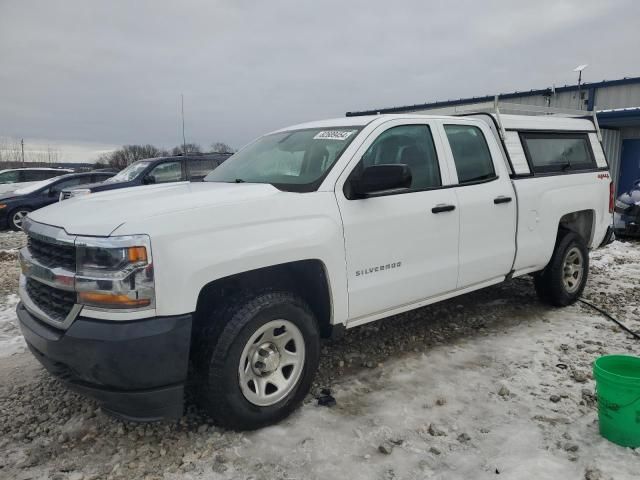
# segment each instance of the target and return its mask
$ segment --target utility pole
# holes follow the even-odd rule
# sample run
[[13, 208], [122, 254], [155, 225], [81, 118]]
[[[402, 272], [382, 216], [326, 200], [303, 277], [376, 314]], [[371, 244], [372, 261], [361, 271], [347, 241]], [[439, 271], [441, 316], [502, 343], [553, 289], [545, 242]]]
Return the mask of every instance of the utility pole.
[[186, 147], [185, 126], [184, 121], [184, 96], [185, 95], [181, 94], [181, 104], [182, 122], [182, 126], [183, 146], [183, 156], [187, 157], [186, 156], [187, 154]]
[[25, 166], [24, 149], [24, 139], [21, 139], [21, 148], [22, 164], [23, 168]]

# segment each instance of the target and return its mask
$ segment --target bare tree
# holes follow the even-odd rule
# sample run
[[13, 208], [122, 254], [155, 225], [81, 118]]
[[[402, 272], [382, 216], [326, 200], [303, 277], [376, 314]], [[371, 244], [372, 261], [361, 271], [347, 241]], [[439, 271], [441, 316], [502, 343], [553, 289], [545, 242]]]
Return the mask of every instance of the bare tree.
[[119, 149], [99, 157], [97, 161], [106, 164], [107, 164], [117, 169], [122, 169], [134, 162], [138, 160], [157, 157], [167, 155], [167, 151], [159, 149], [152, 145], [148, 144], [146, 145], [126, 145]]
[[199, 144], [193, 143], [186, 143], [186, 145], [179, 145], [175, 147], [171, 150], [172, 155], [180, 155], [184, 154], [185, 147], [187, 154], [197, 153], [201, 153], [201, 148]]
[[21, 149], [19, 141], [12, 138], [4, 137], [0, 139], [0, 161], [5, 162], [21, 162], [22, 160]]
[[214, 142], [211, 146], [211, 151], [215, 153], [234, 153], [235, 151], [234, 149], [227, 144], [223, 142]]

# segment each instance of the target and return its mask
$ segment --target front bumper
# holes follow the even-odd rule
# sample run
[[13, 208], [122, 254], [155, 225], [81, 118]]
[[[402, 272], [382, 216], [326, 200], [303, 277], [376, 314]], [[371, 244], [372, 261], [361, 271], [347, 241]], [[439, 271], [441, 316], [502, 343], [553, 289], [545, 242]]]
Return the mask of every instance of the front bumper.
[[101, 321], [79, 317], [64, 331], [53, 328], [37, 319], [20, 303], [17, 308], [17, 314], [22, 332], [29, 347], [36, 357], [48, 371], [61, 379], [72, 389], [96, 399], [106, 411], [125, 419], [137, 421], [152, 421], [164, 418], [176, 418], [182, 416], [184, 404], [184, 390], [187, 377], [192, 321], [192, 315], [161, 317], [126, 322], [116, 321]]

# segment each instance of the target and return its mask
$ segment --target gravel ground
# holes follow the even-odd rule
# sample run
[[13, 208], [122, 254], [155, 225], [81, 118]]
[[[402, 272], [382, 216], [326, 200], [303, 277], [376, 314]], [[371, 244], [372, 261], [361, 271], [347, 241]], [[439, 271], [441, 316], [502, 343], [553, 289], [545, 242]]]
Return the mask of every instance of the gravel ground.
[[[15, 479], [236, 478], [240, 479], [305, 478], [496, 478], [575, 478], [600, 479], [636, 478], [640, 452], [615, 446], [597, 436], [597, 410], [590, 364], [602, 353], [639, 352], [638, 345], [617, 327], [580, 304], [559, 311], [539, 304], [529, 278], [514, 281], [348, 331], [342, 339], [326, 342], [313, 393], [329, 387], [338, 402], [334, 408], [319, 407], [312, 394], [297, 413], [280, 425], [250, 433], [227, 432], [215, 427], [191, 405], [181, 421], [140, 425], [111, 419], [93, 402], [70, 392], [48, 375], [26, 351], [0, 360], [0, 478]], [[591, 278], [584, 295], [633, 328], [640, 331], [640, 244], [618, 242], [592, 254]], [[0, 267], [0, 305], [9, 301], [8, 293], [15, 291], [18, 267], [15, 253], [1, 253], [19, 247], [24, 242], [22, 234], [0, 234]]]
[[0, 299], [17, 292], [18, 284], [19, 267], [18, 256], [18, 251], [26, 242], [26, 236], [21, 232], [6, 231], [0, 233]]

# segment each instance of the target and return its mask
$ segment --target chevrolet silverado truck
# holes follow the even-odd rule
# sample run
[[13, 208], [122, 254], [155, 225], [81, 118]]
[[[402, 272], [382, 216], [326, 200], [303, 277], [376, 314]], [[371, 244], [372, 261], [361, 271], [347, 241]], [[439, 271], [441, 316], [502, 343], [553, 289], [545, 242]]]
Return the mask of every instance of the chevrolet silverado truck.
[[532, 273], [540, 299], [558, 307], [576, 302], [587, 282], [590, 249], [599, 247], [610, 235], [612, 196], [609, 173], [595, 124], [590, 119], [549, 116], [498, 115], [432, 116], [405, 114], [351, 117], [302, 124], [264, 135], [231, 157], [199, 183], [184, 182], [124, 189], [73, 198], [29, 214], [23, 226], [29, 241], [20, 254], [22, 271], [17, 312], [24, 339], [39, 362], [73, 388], [97, 399], [105, 410], [126, 419], [142, 421], [179, 417], [183, 411], [186, 384], [193, 387], [199, 403], [220, 426], [236, 429], [254, 429], [279, 421], [295, 409], [309, 391], [320, 357], [319, 339], [347, 329]]

